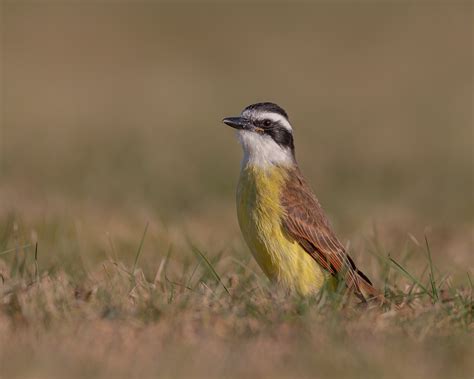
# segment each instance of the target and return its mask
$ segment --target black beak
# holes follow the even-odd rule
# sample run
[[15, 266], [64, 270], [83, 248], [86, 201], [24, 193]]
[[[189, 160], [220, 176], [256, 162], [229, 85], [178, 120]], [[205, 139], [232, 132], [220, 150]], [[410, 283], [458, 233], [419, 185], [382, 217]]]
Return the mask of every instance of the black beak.
[[249, 120], [245, 118], [241, 117], [228, 117], [223, 119], [223, 123], [234, 128], [239, 130], [243, 130], [248, 129], [250, 125], [251, 125]]

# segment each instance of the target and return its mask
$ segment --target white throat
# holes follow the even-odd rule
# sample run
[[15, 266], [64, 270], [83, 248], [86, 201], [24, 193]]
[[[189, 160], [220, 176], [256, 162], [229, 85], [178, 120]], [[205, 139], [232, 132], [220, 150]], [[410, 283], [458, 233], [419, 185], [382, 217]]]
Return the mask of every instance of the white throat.
[[242, 168], [250, 165], [262, 168], [269, 168], [273, 166], [291, 166], [295, 164], [295, 160], [291, 151], [289, 148], [282, 147], [275, 142], [270, 136], [259, 134], [255, 132], [241, 130], [236, 133], [244, 150], [244, 157], [242, 161]]

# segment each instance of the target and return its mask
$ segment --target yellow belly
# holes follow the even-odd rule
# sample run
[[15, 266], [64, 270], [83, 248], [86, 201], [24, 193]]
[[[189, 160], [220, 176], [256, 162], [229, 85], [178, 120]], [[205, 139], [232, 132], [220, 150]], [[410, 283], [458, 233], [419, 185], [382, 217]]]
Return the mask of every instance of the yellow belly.
[[286, 288], [297, 292], [303, 295], [307, 295], [318, 291], [323, 285], [325, 278], [325, 274], [323, 270], [316, 262], [299, 244], [286, 234], [282, 228], [281, 220], [284, 215], [284, 210], [280, 205], [281, 190], [286, 178], [287, 171], [283, 168], [277, 167], [264, 169], [248, 166], [242, 169], [237, 191], [237, 209], [239, 224], [245, 240], [253, 255], [261, 268], [269, 278]]

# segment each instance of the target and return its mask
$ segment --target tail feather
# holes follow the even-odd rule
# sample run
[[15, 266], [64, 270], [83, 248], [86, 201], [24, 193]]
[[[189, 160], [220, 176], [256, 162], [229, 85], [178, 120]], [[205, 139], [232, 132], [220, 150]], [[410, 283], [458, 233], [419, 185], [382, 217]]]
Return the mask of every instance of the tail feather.
[[365, 301], [370, 300], [374, 300], [379, 299], [383, 301], [384, 297], [381, 291], [374, 287], [372, 283], [364, 273], [357, 269], [356, 268], [355, 275], [355, 279], [356, 281], [354, 290], [357, 296], [358, 296]]

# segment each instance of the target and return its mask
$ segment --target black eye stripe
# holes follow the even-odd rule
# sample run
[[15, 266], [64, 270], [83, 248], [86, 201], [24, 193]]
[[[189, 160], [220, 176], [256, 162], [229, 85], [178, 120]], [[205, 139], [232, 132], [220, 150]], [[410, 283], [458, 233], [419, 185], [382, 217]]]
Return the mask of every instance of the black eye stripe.
[[276, 125], [273, 127], [265, 129], [265, 134], [270, 136], [275, 142], [281, 146], [285, 147], [289, 147], [293, 152], [294, 148], [293, 137], [292, 133], [285, 128], [279, 125]]

